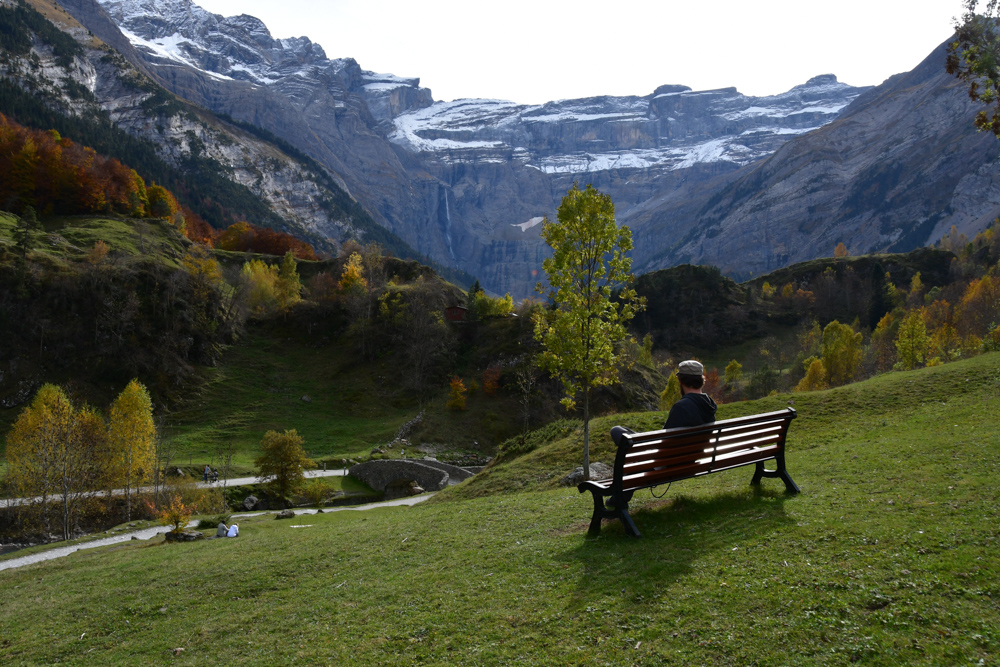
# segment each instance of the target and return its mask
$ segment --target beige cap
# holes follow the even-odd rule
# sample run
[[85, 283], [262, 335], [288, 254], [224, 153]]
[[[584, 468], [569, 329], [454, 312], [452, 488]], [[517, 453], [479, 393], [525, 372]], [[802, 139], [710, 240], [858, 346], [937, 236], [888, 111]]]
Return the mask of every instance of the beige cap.
[[699, 376], [704, 374], [704, 366], [699, 362], [695, 360], [687, 360], [681, 362], [678, 367], [678, 374], [687, 375], [694, 375]]

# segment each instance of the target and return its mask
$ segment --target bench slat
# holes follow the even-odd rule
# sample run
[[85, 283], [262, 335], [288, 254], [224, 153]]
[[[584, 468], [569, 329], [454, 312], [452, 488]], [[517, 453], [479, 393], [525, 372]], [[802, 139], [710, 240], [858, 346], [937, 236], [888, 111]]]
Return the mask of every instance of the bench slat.
[[623, 478], [633, 478], [637, 475], [650, 471], [670, 471], [688, 467], [688, 466], [705, 464], [714, 469], [724, 466], [729, 467], [733, 461], [740, 460], [746, 463], [766, 460], [774, 458], [778, 450], [777, 442], [769, 445], [747, 449], [742, 449], [716, 455], [713, 460], [712, 454], [704, 455], [693, 458], [689, 456], [670, 459], [661, 459], [657, 461], [649, 461], [636, 464], [628, 464], [623, 467]]
[[776, 445], [780, 442], [780, 434], [770, 434], [763, 437], [758, 437], [750, 441], [729, 443], [724, 446], [713, 447], [709, 445], [693, 446], [679, 449], [667, 448], [647, 451], [645, 456], [639, 456], [635, 454], [626, 455], [626, 461], [623, 466], [625, 473], [688, 462], [692, 462], [706, 458], [729, 456], [736, 452], [744, 451], [748, 449]]
[[710, 442], [726, 442], [746, 438], [750, 438], [758, 434], [769, 433], [780, 434], [786, 430], [786, 424], [781, 423], [773, 424], [755, 424], [742, 428], [733, 428], [716, 430], [708, 433], [699, 433], [683, 437], [671, 438], [651, 438], [638, 442], [634, 440], [629, 455], [652, 449], [652, 451], [665, 446], [674, 447], [682, 447], [702, 444]]

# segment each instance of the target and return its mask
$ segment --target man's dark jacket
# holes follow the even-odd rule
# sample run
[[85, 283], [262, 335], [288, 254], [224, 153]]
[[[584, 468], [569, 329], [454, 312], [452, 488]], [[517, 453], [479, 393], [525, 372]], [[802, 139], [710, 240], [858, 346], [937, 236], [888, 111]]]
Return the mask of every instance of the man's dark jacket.
[[711, 397], [702, 393], [687, 393], [673, 405], [664, 425], [664, 429], [697, 426], [715, 421], [717, 406]]

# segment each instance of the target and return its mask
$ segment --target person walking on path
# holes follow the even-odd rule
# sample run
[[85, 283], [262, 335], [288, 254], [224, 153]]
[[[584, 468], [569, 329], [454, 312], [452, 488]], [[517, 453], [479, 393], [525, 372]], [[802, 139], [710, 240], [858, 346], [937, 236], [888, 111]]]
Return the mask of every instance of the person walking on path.
[[211, 470], [210, 465], [206, 464], [204, 469], [203, 476], [203, 482], [208, 482], [210, 474], [211, 474]]

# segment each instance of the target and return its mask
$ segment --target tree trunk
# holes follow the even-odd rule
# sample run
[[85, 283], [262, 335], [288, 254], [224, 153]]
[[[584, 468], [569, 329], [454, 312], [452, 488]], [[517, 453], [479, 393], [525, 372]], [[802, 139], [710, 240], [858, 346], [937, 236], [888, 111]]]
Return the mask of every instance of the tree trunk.
[[584, 477], [585, 480], [590, 480], [589, 438], [589, 386], [585, 386], [584, 391], [584, 457], [583, 461]]

